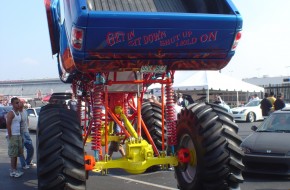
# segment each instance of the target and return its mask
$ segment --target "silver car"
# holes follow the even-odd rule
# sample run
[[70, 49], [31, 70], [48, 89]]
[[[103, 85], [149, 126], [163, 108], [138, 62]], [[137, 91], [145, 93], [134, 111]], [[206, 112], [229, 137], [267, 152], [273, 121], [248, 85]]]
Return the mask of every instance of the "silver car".
[[29, 123], [28, 129], [31, 130], [36, 131], [38, 122], [38, 119], [41, 107], [36, 107], [34, 108], [29, 108], [26, 110], [28, 115]]

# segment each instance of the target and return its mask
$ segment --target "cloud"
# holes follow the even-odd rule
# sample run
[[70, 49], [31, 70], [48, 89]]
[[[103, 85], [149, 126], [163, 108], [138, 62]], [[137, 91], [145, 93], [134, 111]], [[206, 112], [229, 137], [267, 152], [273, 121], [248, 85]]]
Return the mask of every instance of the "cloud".
[[30, 58], [25, 58], [21, 60], [22, 63], [26, 65], [38, 65], [39, 63], [36, 59]]

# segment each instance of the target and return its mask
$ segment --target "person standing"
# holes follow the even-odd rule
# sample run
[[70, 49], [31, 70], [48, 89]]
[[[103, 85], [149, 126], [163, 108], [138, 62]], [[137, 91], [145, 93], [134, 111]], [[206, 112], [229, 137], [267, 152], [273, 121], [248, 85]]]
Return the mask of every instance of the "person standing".
[[26, 160], [23, 154], [19, 158], [21, 163], [21, 167], [24, 169], [29, 169], [31, 165], [32, 166], [36, 166], [36, 164], [32, 162], [33, 157], [34, 153], [34, 149], [31, 137], [30, 136], [28, 128], [29, 124], [28, 116], [27, 112], [24, 108], [24, 104], [21, 102], [20, 101], [19, 110], [19, 111], [21, 115], [21, 133], [23, 141], [23, 147], [27, 148], [26, 149]]
[[16, 169], [17, 165], [17, 157], [21, 156], [23, 154], [22, 143], [22, 138], [20, 132], [20, 128], [21, 116], [19, 112], [19, 100], [16, 96], [11, 99], [12, 108], [13, 107], [11, 111], [8, 112], [6, 120], [7, 123], [6, 128], [7, 126], [6, 136], [8, 144], [8, 154], [11, 160], [11, 166], [10, 175], [11, 177], [15, 177], [17, 178], [22, 176], [24, 172], [19, 171]]
[[222, 102], [222, 100], [220, 96], [216, 95], [215, 94], [213, 103], [216, 104], [221, 104]]
[[283, 98], [283, 94], [281, 93], [280, 92], [277, 96], [277, 98], [274, 103], [274, 110], [277, 111], [275, 110], [280, 110], [284, 108], [286, 106], [284, 101]]
[[260, 100], [260, 99], [257, 94], [254, 94], [252, 101], [253, 100]]
[[[113, 152], [115, 152], [119, 151], [123, 158], [124, 157], [126, 156], [126, 154], [122, 144], [119, 142], [115, 141], [111, 141], [110, 143], [108, 152], [109, 158], [112, 158]], [[113, 131], [114, 135], [120, 133], [121, 133], [121, 129], [119, 125], [118, 124], [114, 122], [113, 127]]]
[[178, 105], [182, 106], [181, 105], [183, 101], [184, 101], [182, 93], [178, 93], [178, 103], [177, 101]]
[[270, 94], [266, 93], [265, 92], [263, 100], [260, 102], [260, 107], [262, 111], [262, 114], [264, 118], [268, 117], [270, 115], [271, 107], [272, 109], [272, 104], [270, 100], [268, 99], [269, 95]]
[[78, 103], [76, 99], [74, 94], [72, 94], [72, 99], [68, 101], [68, 105], [69, 109], [76, 111], [77, 111], [77, 105]]
[[179, 100], [176, 94], [175, 93], [173, 97], [174, 101], [174, 109], [175, 113], [174, 117], [174, 121], [177, 122], [178, 116], [178, 115], [181, 111], [183, 107], [180, 105], [179, 106], [178, 100]]
[[268, 98], [270, 101], [272, 105], [271, 110], [272, 113], [274, 110], [274, 103], [276, 100], [275, 95], [274, 97], [274, 93], [275, 92], [271, 91], [269, 97]]

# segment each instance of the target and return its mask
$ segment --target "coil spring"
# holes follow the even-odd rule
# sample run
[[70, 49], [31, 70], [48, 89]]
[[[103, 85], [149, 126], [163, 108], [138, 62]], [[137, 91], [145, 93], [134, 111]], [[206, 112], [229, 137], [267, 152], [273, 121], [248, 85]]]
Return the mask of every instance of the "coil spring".
[[174, 94], [172, 86], [172, 84], [168, 84], [165, 86], [166, 104], [166, 121], [167, 129], [168, 141], [168, 145], [175, 145], [177, 144], [176, 129], [175, 115], [174, 100]]
[[93, 100], [91, 100], [92, 104], [93, 104], [92, 109], [93, 118], [92, 119], [93, 123], [91, 133], [92, 139], [91, 146], [92, 150], [97, 150], [99, 153], [99, 155], [103, 155], [101, 153], [102, 149], [101, 142], [101, 135], [102, 117], [103, 117], [102, 110], [102, 106], [103, 98], [102, 94], [103, 90], [103, 86], [96, 86], [95, 90], [93, 93]]

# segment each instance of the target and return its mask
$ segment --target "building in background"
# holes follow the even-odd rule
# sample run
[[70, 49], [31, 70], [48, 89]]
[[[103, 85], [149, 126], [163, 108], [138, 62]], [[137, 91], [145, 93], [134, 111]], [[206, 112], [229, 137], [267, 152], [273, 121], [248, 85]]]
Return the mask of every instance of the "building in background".
[[71, 86], [70, 84], [66, 84], [60, 81], [60, 79], [56, 78], [54, 79], [47, 79], [25, 80], [18, 80], [0, 81], [0, 100], [2, 100], [8, 104], [9, 104], [10, 100], [13, 96], [16, 96], [20, 98], [24, 101], [26, 102], [30, 102], [33, 107], [39, 106], [43, 105], [42, 98], [52, 93], [53, 92], [71, 92]]
[[46, 79], [26, 80], [18, 80], [4, 81], [0, 81], [0, 94], [4, 96], [17, 96], [22, 97], [39, 98], [48, 94], [51, 94], [51, 92], [65, 92], [69, 90], [70, 91], [71, 90], [71, 86], [70, 84], [66, 84], [60, 81], [61, 80], [57, 78], [55, 79]]
[[290, 102], [290, 76], [286, 76], [274, 77], [265, 76], [260, 78], [255, 77], [251, 78], [246, 78], [242, 80], [248, 83], [263, 87], [266, 90], [264, 91], [269, 93], [271, 90], [276, 95], [279, 93], [283, 93], [284, 95], [284, 101], [288, 103]]

